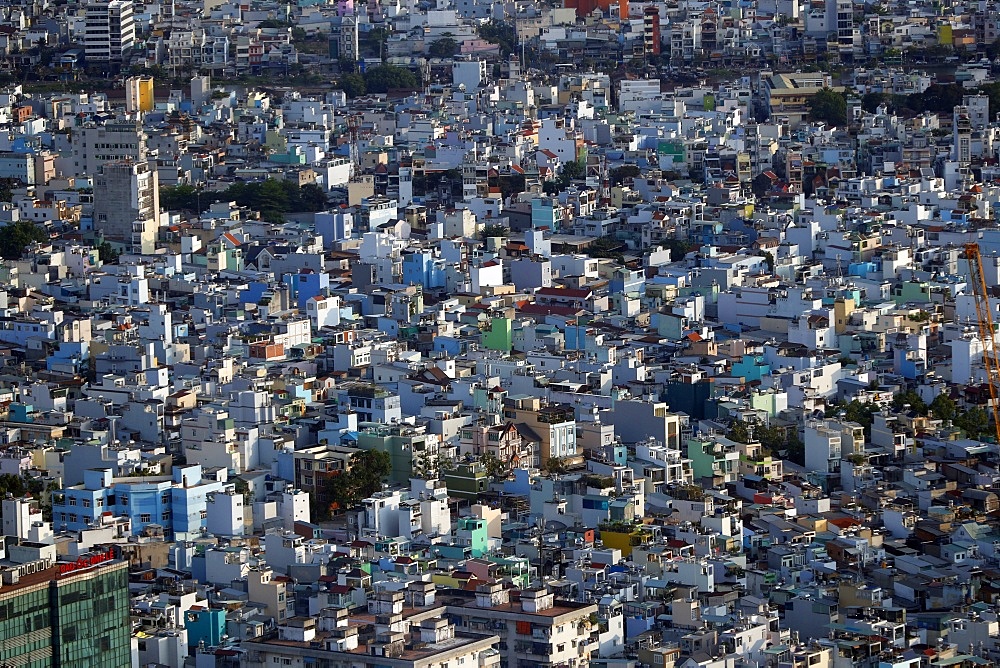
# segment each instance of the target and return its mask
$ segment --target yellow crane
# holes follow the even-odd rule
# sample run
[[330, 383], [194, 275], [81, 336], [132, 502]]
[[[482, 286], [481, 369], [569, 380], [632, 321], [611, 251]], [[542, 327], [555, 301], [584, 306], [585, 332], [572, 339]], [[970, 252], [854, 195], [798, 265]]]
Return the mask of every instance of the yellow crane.
[[997, 347], [996, 336], [989, 299], [989, 293], [983, 270], [979, 243], [968, 243], [964, 247], [970, 270], [970, 280], [977, 316], [980, 339], [983, 345], [983, 360], [987, 378], [987, 384], [990, 396], [990, 403], [998, 444], [1000, 444], [1000, 405], [998, 405], [998, 386], [1000, 382], [1000, 358]]

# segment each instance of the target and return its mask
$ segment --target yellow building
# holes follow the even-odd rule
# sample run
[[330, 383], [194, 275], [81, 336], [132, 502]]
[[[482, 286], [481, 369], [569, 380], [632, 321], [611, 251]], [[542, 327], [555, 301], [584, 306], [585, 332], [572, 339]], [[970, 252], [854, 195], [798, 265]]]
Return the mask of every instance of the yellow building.
[[652, 534], [642, 530], [639, 524], [620, 522], [607, 522], [599, 525], [599, 536], [605, 548], [616, 548], [620, 550], [623, 557], [629, 556], [634, 548], [651, 544]]
[[154, 107], [154, 79], [150, 76], [135, 76], [126, 80], [126, 107], [128, 113], [147, 112], [151, 112]]

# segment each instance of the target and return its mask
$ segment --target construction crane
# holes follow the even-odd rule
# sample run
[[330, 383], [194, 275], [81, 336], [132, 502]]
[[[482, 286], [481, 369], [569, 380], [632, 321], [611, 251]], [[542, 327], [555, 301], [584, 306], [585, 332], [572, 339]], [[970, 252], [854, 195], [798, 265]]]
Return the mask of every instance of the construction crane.
[[988, 288], [984, 274], [979, 243], [969, 243], [964, 246], [970, 272], [970, 280], [977, 316], [979, 334], [983, 347], [983, 362], [985, 367], [991, 407], [998, 445], [1000, 443], [1000, 405], [998, 405], [998, 385], [1000, 385], [1000, 357], [997, 350], [996, 335], [989, 299]]

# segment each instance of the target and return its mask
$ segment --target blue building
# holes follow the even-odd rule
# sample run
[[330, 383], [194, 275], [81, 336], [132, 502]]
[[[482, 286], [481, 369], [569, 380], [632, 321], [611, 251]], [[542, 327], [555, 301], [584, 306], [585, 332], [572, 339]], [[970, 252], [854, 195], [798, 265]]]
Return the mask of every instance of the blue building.
[[427, 250], [404, 254], [402, 262], [402, 282], [406, 285], [420, 285], [427, 290], [445, 287], [445, 273], [442, 260], [435, 260], [432, 252]]
[[224, 610], [218, 609], [203, 609], [197, 610], [193, 609], [185, 612], [184, 626], [188, 633], [189, 646], [198, 646], [202, 641], [206, 647], [219, 646], [226, 631], [226, 614]]
[[353, 214], [348, 212], [321, 212], [315, 214], [314, 223], [316, 232], [322, 237], [325, 250], [332, 250], [335, 242], [350, 239], [353, 234]]
[[203, 479], [200, 465], [173, 468], [173, 479], [163, 476], [140, 478], [114, 479], [110, 469], [91, 469], [84, 472], [84, 482], [53, 494], [53, 526], [58, 530], [76, 531], [94, 525], [103, 514], [130, 517], [133, 535], [140, 533], [149, 524], [161, 525], [165, 533], [172, 536], [200, 534], [207, 517], [207, 494], [223, 490], [224, 482]]
[[264, 294], [270, 287], [266, 281], [252, 282], [248, 284], [246, 288], [240, 292], [239, 300], [241, 305], [249, 303], [256, 304], [260, 302]]
[[307, 270], [296, 274], [285, 274], [284, 283], [289, 286], [290, 295], [296, 299], [297, 305], [301, 312], [306, 312], [306, 303], [310, 298], [328, 294], [330, 285], [328, 273], [317, 273]]
[[541, 229], [546, 228], [554, 232], [558, 231], [557, 202], [555, 199], [548, 197], [539, 197], [531, 200], [531, 227], [534, 229]]

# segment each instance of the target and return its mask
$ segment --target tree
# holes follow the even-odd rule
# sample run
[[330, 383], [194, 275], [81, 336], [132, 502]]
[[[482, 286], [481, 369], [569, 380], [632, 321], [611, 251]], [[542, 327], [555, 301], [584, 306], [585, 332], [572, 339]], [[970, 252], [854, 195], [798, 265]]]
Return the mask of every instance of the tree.
[[771, 191], [774, 185], [774, 183], [771, 176], [763, 172], [754, 177], [751, 183], [751, 189], [754, 195], [758, 198], [762, 198], [768, 195]]
[[954, 107], [961, 104], [963, 96], [969, 92], [960, 84], [932, 84], [922, 93], [915, 93], [905, 97], [905, 106], [916, 113], [922, 113], [926, 111], [937, 113], [950, 113]]
[[367, 91], [374, 93], [386, 93], [391, 90], [412, 90], [418, 88], [420, 83], [416, 75], [407, 69], [390, 65], [380, 65], [366, 71], [364, 75]]
[[245, 505], [253, 503], [254, 493], [250, 490], [249, 483], [241, 477], [237, 477], [233, 479], [235, 491], [243, 496]]
[[384, 48], [390, 36], [390, 31], [383, 27], [376, 27], [363, 34], [359, 40], [359, 45], [368, 53], [382, 58], [384, 52]]
[[513, 25], [494, 19], [479, 25], [478, 32], [479, 36], [484, 40], [490, 43], [499, 45], [500, 55], [506, 57], [513, 53], [517, 44], [516, 34]]
[[670, 250], [670, 258], [672, 262], [677, 262], [683, 260], [687, 254], [694, 248], [693, 244], [685, 240], [674, 238], [670, 238], [661, 242], [661, 247]]
[[551, 474], [558, 474], [566, 472], [565, 465], [561, 459], [557, 457], [550, 457], [543, 462], [541, 469], [544, 473]]
[[309, 183], [300, 187], [297, 194], [298, 209], [301, 211], [311, 211], [309, 212], [321, 211], [327, 208], [328, 203], [328, 199], [326, 194], [320, 186], [314, 183]]
[[863, 427], [866, 438], [870, 436], [875, 413], [879, 412], [879, 406], [873, 403], [862, 403], [855, 399], [848, 404], [836, 403], [830, 405], [826, 412], [826, 417], [834, 417], [843, 411], [845, 420], [858, 423]]
[[954, 420], [954, 425], [965, 431], [968, 438], [977, 440], [992, 435], [990, 428], [989, 419], [986, 410], [980, 407], [974, 407], [957, 416]]
[[0, 201], [5, 202], [10, 202], [13, 197], [13, 190], [18, 184], [18, 180], [11, 178], [2, 178], [0, 181]]
[[764, 251], [763, 256], [768, 269], [769, 274], [773, 274], [774, 272], [776, 261], [774, 256], [772, 252], [768, 251]]
[[193, 186], [185, 184], [174, 186], [162, 186], [159, 193], [161, 207], [167, 210], [178, 211], [193, 211], [197, 208], [198, 193], [197, 189]]
[[429, 44], [428, 53], [431, 57], [442, 58], [451, 58], [457, 53], [459, 46], [456, 40], [449, 36], [445, 36]]
[[583, 162], [578, 160], [576, 160], [565, 163], [560, 170], [560, 177], [566, 180], [566, 186], [573, 180], [580, 179], [585, 176], [585, 166]]
[[120, 252], [115, 250], [108, 241], [103, 241], [95, 247], [99, 254], [99, 258], [103, 264], [111, 264], [116, 263], [121, 254]]
[[483, 465], [488, 476], [494, 479], [507, 478], [508, 469], [506, 463], [490, 451], [487, 451], [479, 456], [479, 462]]
[[863, 95], [861, 99], [861, 106], [863, 110], [869, 113], [874, 113], [881, 104], [890, 100], [891, 96], [884, 93], [874, 92], [870, 92]]
[[623, 165], [610, 170], [609, 177], [611, 186], [619, 186], [624, 184], [632, 179], [637, 178], [641, 175], [641, 170], [635, 165]]
[[367, 497], [382, 489], [383, 480], [392, 472], [392, 463], [390, 455], [386, 452], [375, 450], [364, 450], [352, 456], [352, 464], [351, 473], [355, 477], [362, 498]]
[[278, 29], [287, 27], [290, 25], [287, 22], [274, 19], [266, 19], [257, 24], [259, 28]]
[[788, 460], [800, 465], [804, 466], [805, 462], [805, 452], [804, 445], [797, 432], [793, 430], [788, 435], [786, 443], [786, 455]]
[[621, 264], [624, 260], [624, 255], [623, 251], [627, 248], [626, 244], [613, 236], [608, 235], [597, 239], [588, 247], [586, 251], [589, 256], [596, 259], [612, 259]]
[[910, 409], [921, 415], [926, 415], [927, 411], [927, 405], [917, 392], [912, 390], [908, 390], [893, 397], [892, 404], [893, 409], [897, 411], [901, 410], [908, 405]]
[[934, 417], [946, 421], [953, 421], [958, 413], [957, 403], [949, 396], [945, 393], [941, 393], [932, 401], [929, 407]]
[[725, 436], [730, 439], [737, 442], [747, 444], [751, 443], [750, 428], [748, 424], [743, 420], [735, 420], [730, 426], [729, 430]]
[[339, 85], [348, 97], [353, 98], [364, 96], [367, 92], [367, 84], [364, 76], [355, 72], [348, 72], [340, 77]]
[[21, 220], [9, 223], [0, 228], [0, 254], [4, 259], [15, 260], [21, 257], [25, 248], [35, 242], [41, 243], [49, 240], [49, 234], [42, 228], [27, 220]]
[[847, 124], [847, 107], [845, 94], [827, 88], [823, 88], [811, 97], [809, 103], [810, 117], [814, 120], [822, 121], [835, 126], [841, 126]]
[[327, 497], [333, 499], [330, 510], [344, 509], [352, 507], [362, 500], [381, 490], [383, 481], [392, 471], [391, 457], [388, 453], [376, 450], [362, 450], [352, 456], [349, 471], [336, 474], [327, 481]]
[[510, 233], [510, 229], [503, 225], [499, 224], [491, 224], [483, 227], [480, 233], [480, 238], [485, 239], [492, 237], [507, 237]]

